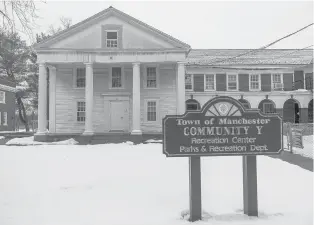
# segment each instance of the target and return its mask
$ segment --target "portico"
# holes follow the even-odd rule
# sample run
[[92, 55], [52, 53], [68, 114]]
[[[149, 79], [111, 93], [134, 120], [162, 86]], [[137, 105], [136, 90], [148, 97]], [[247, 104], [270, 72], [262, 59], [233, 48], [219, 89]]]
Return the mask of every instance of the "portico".
[[[99, 55], [99, 53], [87, 54], [83, 54], [83, 58], [79, 52], [74, 58], [67, 57], [68, 61], [62, 60], [54, 60], [56, 54], [59, 54], [59, 59], [65, 58], [69, 53], [53, 53], [55, 54], [40, 53], [38, 58], [39, 64], [39, 98], [38, 107], [39, 113], [37, 137], [48, 134], [65, 133], [72, 133], [86, 135], [93, 135], [97, 133], [115, 132], [126, 133], [133, 135], [141, 135], [146, 132], [145, 126], [157, 126], [165, 113], [167, 102], [158, 96], [165, 92], [164, 85], [169, 85], [163, 81], [173, 79], [172, 86], [167, 88], [173, 90], [174, 94], [173, 98], [174, 108], [175, 110], [171, 113], [184, 113], [185, 107], [185, 85], [184, 80], [185, 74], [184, 59], [185, 57], [184, 52], [179, 53], [155, 52], [141, 52], [132, 57], [125, 55], [121, 58], [108, 55], [106, 62], [104, 55]], [[85, 105], [85, 120], [80, 122], [74, 121], [76, 123], [83, 124], [84, 129], [80, 132], [68, 129], [64, 132], [60, 124], [60, 118], [55, 114], [60, 114], [62, 108], [66, 106], [66, 102], [60, 92], [60, 86], [64, 85], [63, 78], [69, 76], [64, 70], [63, 67], [68, 67], [74, 70], [78, 67], [84, 68], [85, 74], [85, 88], [81, 89], [74, 89], [79, 97]], [[150, 108], [146, 105], [146, 100], [150, 98], [149, 93], [155, 92], [154, 98], [158, 98], [158, 107], [156, 103], [156, 124], [145, 121], [143, 112], [148, 113], [143, 107]], [[101, 81], [105, 87], [104, 76], [110, 82], [114, 82], [111, 69], [117, 65], [121, 65], [123, 75], [121, 79], [121, 88], [104, 88], [98, 86]], [[145, 78], [148, 68], [156, 68], [156, 87], [151, 88], [147, 87], [147, 78]], [[47, 68], [49, 68], [49, 131], [47, 128]], [[99, 128], [98, 124], [103, 122], [98, 121], [96, 110], [101, 107], [99, 114], [104, 113], [102, 117], [104, 123], [109, 123], [108, 129]], [[109, 117], [105, 116], [109, 110]], [[128, 57], [131, 61], [125, 61]], [[156, 61], [150, 61], [153, 57]], [[86, 61], [78, 59], [89, 59]]]

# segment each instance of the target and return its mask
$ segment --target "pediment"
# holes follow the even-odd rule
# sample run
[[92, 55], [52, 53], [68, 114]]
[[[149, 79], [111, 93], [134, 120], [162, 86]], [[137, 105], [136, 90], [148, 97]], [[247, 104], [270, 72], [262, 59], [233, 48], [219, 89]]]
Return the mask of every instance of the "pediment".
[[189, 50], [190, 46], [146, 24], [114, 8], [109, 8], [73, 26], [66, 30], [61, 32], [34, 46], [36, 50], [43, 49], [94, 49], [106, 49], [106, 43], [107, 32], [114, 31], [118, 32], [118, 38], [119, 43], [118, 50], [131, 49], [138, 49], [142, 50], [149, 49], [176, 49]]

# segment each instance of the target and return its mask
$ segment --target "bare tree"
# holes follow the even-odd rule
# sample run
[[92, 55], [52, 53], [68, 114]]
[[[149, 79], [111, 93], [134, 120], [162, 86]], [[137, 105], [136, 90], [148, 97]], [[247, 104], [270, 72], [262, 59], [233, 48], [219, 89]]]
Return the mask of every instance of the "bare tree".
[[36, 8], [35, 1], [33, 0], [3, 0], [5, 1], [0, 1], [0, 29], [12, 32], [16, 32], [18, 30], [17, 28], [20, 24], [20, 26], [22, 30], [21, 31], [25, 33], [31, 37], [32, 35], [33, 25], [35, 24], [35, 20], [37, 17], [36, 13], [37, 9]]
[[70, 18], [65, 17], [61, 17], [60, 19], [61, 25], [58, 27], [57, 28], [52, 25], [49, 26], [48, 34], [53, 35], [61, 31], [69, 28], [72, 24], [72, 19]]

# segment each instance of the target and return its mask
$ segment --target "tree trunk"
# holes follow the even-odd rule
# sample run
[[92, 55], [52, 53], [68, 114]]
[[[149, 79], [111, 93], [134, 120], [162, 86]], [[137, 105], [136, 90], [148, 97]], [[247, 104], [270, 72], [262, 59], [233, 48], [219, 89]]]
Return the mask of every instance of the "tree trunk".
[[23, 124], [24, 124], [26, 131], [27, 132], [29, 132], [29, 127], [28, 120], [25, 109], [23, 102], [20, 96], [16, 96], [17, 102], [19, 113], [19, 117]]

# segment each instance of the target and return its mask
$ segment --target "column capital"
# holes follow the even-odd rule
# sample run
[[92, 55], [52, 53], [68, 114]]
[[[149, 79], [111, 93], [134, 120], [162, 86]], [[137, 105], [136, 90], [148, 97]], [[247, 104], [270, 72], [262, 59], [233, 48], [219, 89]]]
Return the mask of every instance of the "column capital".
[[180, 61], [176, 63], [179, 65], [177, 66], [184, 66], [186, 62]]
[[85, 62], [84, 64], [87, 66], [93, 66], [94, 63], [92, 62]]
[[44, 62], [39, 62], [38, 65], [40, 67], [45, 67], [46, 65], [46, 63]]
[[139, 66], [140, 64], [140, 62], [133, 62], [132, 65], [135, 66]]
[[54, 66], [49, 65], [48, 67], [50, 71], [51, 70], [56, 71], [56, 67]]

